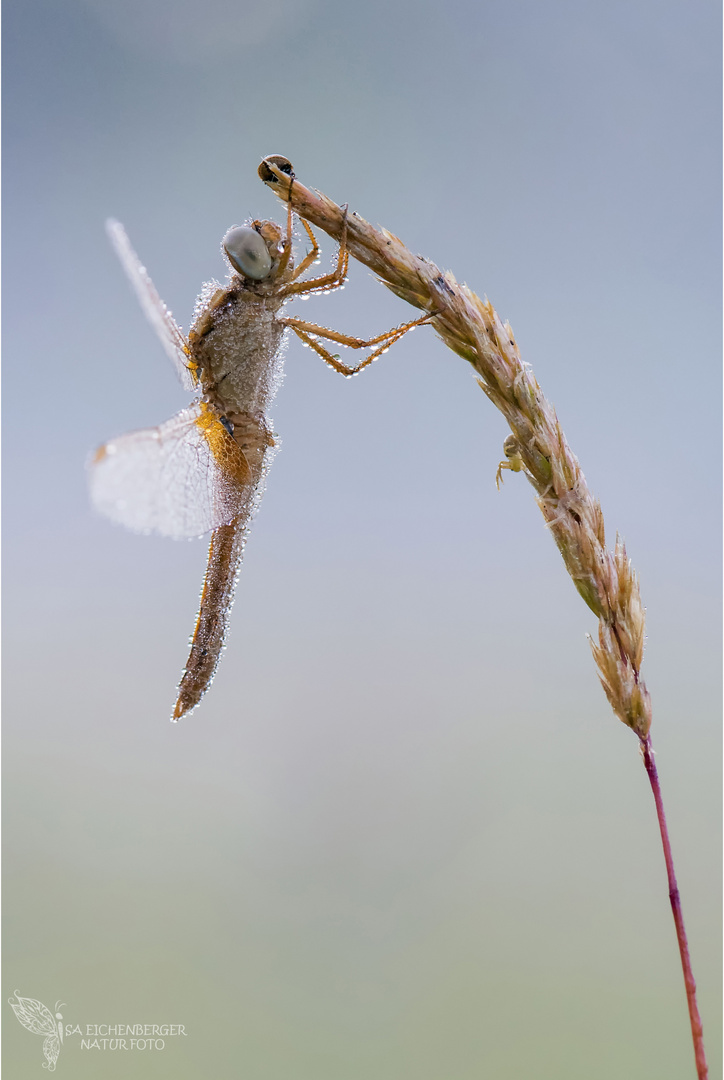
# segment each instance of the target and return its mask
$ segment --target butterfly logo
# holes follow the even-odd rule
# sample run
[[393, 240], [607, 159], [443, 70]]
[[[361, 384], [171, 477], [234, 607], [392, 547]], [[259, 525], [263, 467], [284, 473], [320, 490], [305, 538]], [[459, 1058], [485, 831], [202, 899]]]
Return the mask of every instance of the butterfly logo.
[[43, 1064], [43, 1068], [47, 1068], [49, 1072], [55, 1071], [56, 1064], [63, 1038], [62, 1014], [58, 1011], [59, 1007], [66, 1003], [56, 1002], [54, 1016], [47, 1007], [38, 1000], [22, 997], [15, 991], [16, 1002], [12, 998], [8, 1000], [17, 1018], [26, 1029], [33, 1033], [44, 1036], [43, 1051], [46, 1060]]

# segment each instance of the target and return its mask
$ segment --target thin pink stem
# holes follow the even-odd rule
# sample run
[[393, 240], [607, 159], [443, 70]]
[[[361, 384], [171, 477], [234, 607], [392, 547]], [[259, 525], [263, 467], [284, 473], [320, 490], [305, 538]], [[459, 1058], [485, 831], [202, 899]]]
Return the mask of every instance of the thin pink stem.
[[698, 1080], [708, 1080], [708, 1071], [703, 1040], [703, 1030], [696, 999], [696, 985], [692, 969], [679, 892], [674, 868], [673, 859], [661, 792], [650, 736], [640, 740], [644, 763], [654, 796], [662, 841], [668, 878], [669, 894], [681, 959], [691, 1026]]

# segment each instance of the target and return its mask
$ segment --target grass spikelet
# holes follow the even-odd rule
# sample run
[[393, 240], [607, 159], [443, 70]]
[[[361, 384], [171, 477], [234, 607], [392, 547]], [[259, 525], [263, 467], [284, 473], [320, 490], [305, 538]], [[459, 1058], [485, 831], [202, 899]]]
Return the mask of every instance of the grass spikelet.
[[[650, 733], [652, 719], [651, 698], [640, 674], [644, 648], [645, 618], [637, 579], [622, 541], [617, 537], [613, 551], [606, 548], [603, 514], [566, 439], [551, 403], [546, 399], [529, 365], [523, 363], [509, 323], [502, 323], [491, 303], [421, 256], [415, 256], [388, 230], [374, 227], [355, 213], [346, 215], [348, 253], [370, 268], [390, 290], [413, 306], [433, 314], [432, 325], [451, 350], [473, 365], [481, 389], [504, 416], [511, 430], [503, 448], [507, 459], [498, 466], [498, 482], [504, 469], [524, 472], [534, 489], [541, 512], [579, 594], [598, 619], [598, 641], [590, 644], [603, 688], [614, 714], [637, 735], [654, 797], [666, 863], [670, 899], [684, 975], [698, 1080], [708, 1077], [696, 992]], [[266, 158], [259, 167], [259, 175], [283, 202], [290, 202], [296, 213], [340, 241], [346, 211], [320, 192], [309, 189], [296, 179], [286, 158]]]

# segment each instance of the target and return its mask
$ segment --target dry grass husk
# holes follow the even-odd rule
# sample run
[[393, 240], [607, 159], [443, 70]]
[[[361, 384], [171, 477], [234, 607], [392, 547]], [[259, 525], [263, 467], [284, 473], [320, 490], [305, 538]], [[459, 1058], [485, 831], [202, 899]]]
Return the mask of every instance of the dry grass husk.
[[[543, 394], [528, 364], [523, 363], [509, 323], [502, 323], [492, 305], [425, 258], [413, 255], [398, 238], [381, 228], [375, 228], [355, 213], [347, 217], [347, 245], [352, 256], [370, 267], [394, 293], [414, 306], [435, 314], [432, 323], [445, 343], [474, 367], [482, 390], [504, 415], [513, 435], [506, 440], [505, 452], [508, 460], [502, 467], [524, 472], [537, 493], [537, 502], [577, 590], [599, 620], [598, 643], [590, 641], [602, 684], [614, 713], [644, 741], [651, 726], [651, 699], [640, 674], [644, 643], [645, 618], [636, 576], [619, 537], [612, 551], [606, 548], [603, 514], [564, 435], [554, 409]], [[345, 220], [345, 209], [292, 178], [287, 160], [273, 156], [262, 161], [258, 174], [285, 203], [291, 201], [294, 211], [339, 241]]]

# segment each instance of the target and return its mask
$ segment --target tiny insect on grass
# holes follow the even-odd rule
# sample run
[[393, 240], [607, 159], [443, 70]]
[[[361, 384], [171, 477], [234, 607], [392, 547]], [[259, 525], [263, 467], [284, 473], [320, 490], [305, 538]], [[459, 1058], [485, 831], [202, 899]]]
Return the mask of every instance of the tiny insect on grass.
[[[195, 402], [162, 425], [114, 438], [96, 450], [90, 464], [90, 492], [96, 509], [114, 521], [141, 532], [154, 532], [179, 539], [212, 532], [198, 615], [171, 720], [176, 721], [196, 707], [213, 679], [225, 640], [238, 572], [253, 515], [263, 495], [265, 480], [276, 446], [268, 410], [282, 379], [283, 338], [289, 329], [336, 371], [348, 378], [364, 369], [410, 330], [431, 320], [434, 310], [372, 338], [357, 338], [282, 313], [283, 306], [294, 297], [339, 289], [346, 281], [349, 258], [344, 227], [333, 271], [304, 281], [303, 275], [316, 261], [320, 250], [310, 226], [301, 219], [312, 248], [295, 268], [292, 250], [293, 212], [288, 201], [286, 229], [263, 219], [227, 230], [221, 245], [231, 271], [226, 284], [206, 283], [197, 301], [189, 334], [185, 336], [162, 301], [119, 222], [109, 221], [108, 234], [145, 312], [172, 361], [184, 387], [197, 394]], [[372, 350], [358, 365], [347, 366], [321, 342]], [[291, 164], [283, 157], [267, 158], [293, 182]]]

